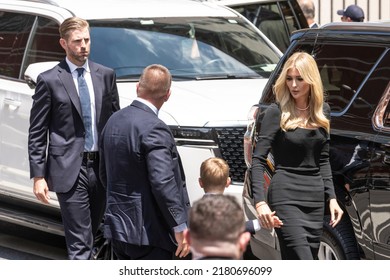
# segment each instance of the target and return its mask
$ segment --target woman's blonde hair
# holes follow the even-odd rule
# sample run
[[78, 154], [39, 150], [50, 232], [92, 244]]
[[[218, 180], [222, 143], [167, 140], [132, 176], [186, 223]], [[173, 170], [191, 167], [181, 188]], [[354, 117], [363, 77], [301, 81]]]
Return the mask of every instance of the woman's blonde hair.
[[280, 126], [284, 131], [297, 128], [299, 124], [298, 114], [296, 113], [294, 100], [290, 93], [286, 83], [287, 74], [290, 69], [296, 68], [299, 72], [303, 80], [310, 85], [309, 102], [309, 118], [307, 124], [316, 127], [323, 127], [328, 133], [330, 130], [330, 124], [329, 119], [325, 116], [323, 111], [324, 93], [321, 77], [316, 62], [312, 56], [304, 52], [296, 52], [287, 60], [274, 86], [274, 90], [276, 97], [276, 101], [280, 104], [281, 112], [282, 112]]

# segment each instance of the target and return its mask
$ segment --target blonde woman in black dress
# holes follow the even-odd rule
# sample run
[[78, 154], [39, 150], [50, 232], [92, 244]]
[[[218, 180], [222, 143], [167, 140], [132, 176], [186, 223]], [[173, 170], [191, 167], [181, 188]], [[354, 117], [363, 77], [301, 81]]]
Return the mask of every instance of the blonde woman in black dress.
[[[280, 245], [282, 259], [317, 259], [322, 232], [325, 202], [329, 204], [331, 219], [330, 223], [333, 227], [337, 225], [341, 219], [343, 212], [336, 200], [329, 161], [330, 106], [323, 99], [323, 88], [320, 75], [315, 60], [307, 53], [300, 52], [294, 54], [287, 60], [281, 73], [275, 84], [276, 103], [270, 105], [263, 118], [257, 144], [252, 157], [252, 185], [256, 208], [262, 227], [270, 229], [274, 228], [272, 215], [276, 213], [283, 223], [282, 228], [275, 228]], [[275, 173], [265, 198], [263, 174], [267, 156], [271, 150], [275, 163]]]

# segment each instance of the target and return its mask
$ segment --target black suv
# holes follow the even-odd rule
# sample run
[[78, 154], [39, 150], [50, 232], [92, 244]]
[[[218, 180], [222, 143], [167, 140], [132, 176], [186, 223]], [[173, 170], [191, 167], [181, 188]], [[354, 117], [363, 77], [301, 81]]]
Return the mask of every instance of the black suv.
[[[331, 145], [330, 156], [334, 183], [337, 197], [345, 212], [341, 223], [333, 229], [328, 225], [329, 215], [324, 218], [324, 230], [319, 255], [319, 259], [390, 259], [390, 51], [390, 24], [331, 23], [319, 29], [307, 29], [295, 32], [291, 37], [291, 44], [273, 72], [258, 104], [251, 109], [252, 119], [249, 123], [244, 142], [247, 165], [250, 167], [250, 158], [264, 110], [274, 99], [272, 86], [277, 78], [284, 63], [291, 54], [298, 51], [308, 52], [316, 59], [325, 89], [326, 100], [331, 107]], [[256, 257], [263, 259], [279, 259], [278, 242], [275, 233], [261, 229], [251, 240], [251, 248]], [[244, 189], [244, 205], [246, 214], [249, 219], [255, 218], [255, 211], [249, 189]]]

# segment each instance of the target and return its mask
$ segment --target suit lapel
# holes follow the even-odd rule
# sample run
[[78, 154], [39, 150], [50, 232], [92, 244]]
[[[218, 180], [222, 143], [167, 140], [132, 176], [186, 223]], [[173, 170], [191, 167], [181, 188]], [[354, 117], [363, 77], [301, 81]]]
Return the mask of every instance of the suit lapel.
[[98, 66], [94, 63], [90, 61], [89, 60], [89, 65], [91, 73], [91, 77], [93, 85], [95, 98], [95, 100], [96, 120], [99, 121], [102, 107], [102, 97], [103, 93], [102, 91], [104, 87], [101, 83], [102, 83], [103, 79], [102, 74]]
[[73, 78], [68, 65], [65, 60], [64, 60], [60, 62], [58, 70], [60, 70], [59, 71], [58, 75], [60, 80], [61, 80], [65, 90], [68, 94], [71, 100], [80, 116], [82, 117], [80, 100], [74, 83]]

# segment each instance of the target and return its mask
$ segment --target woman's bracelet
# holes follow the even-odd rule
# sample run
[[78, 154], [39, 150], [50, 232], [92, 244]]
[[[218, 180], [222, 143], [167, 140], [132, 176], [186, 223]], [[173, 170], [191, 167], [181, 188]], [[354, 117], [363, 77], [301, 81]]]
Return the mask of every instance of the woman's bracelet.
[[264, 205], [268, 204], [264, 201], [259, 203], [258, 203], [255, 208], [257, 209], [259, 207], [263, 205]]

